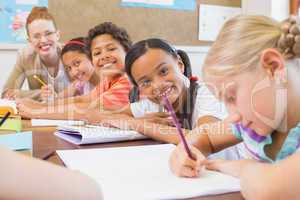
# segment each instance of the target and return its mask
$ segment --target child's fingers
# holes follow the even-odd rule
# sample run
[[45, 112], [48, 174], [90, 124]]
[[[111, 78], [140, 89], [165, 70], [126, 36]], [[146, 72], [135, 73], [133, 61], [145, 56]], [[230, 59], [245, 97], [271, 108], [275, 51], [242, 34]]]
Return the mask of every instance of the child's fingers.
[[193, 159], [189, 157], [183, 145], [184, 144], [179, 144], [176, 148], [172, 153], [170, 157], [169, 164], [172, 171], [178, 176], [193, 177], [198, 176], [201, 171], [203, 167], [203, 163], [206, 158], [205, 157], [197, 148], [191, 145], [189, 146], [192, 153]]
[[172, 120], [168, 118], [154, 118], [148, 121], [155, 123], [162, 124], [170, 126], [174, 126], [174, 124]]
[[226, 161], [219, 159], [215, 160], [207, 160], [203, 163], [207, 169], [216, 171], [220, 171], [222, 168], [222, 166]]
[[170, 114], [166, 112], [158, 112], [153, 114], [155, 115], [155, 116], [163, 118], [166, 117], [166, 118], [171, 116], [170, 115]]
[[205, 163], [205, 167], [210, 170], [218, 171], [229, 175], [238, 177], [240, 172], [240, 168], [239, 161], [234, 161], [218, 159], [216, 160], [210, 160]]
[[47, 85], [45, 85], [41, 87], [41, 90], [44, 91], [49, 90], [49, 86]]
[[14, 100], [15, 99], [17, 95], [17, 91], [13, 89], [8, 89], [5, 93], [4, 98], [11, 100]]
[[161, 112], [156, 112], [154, 113], [149, 113], [145, 114], [143, 118], [151, 119], [154, 118], [166, 118], [170, 116], [170, 114], [169, 113]]
[[183, 166], [179, 169], [178, 174], [179, 176], [184, 177], [190, 177], [188, 178], [197, 177], [199, 175], [199, 171], [197, 169], [187, 166]]

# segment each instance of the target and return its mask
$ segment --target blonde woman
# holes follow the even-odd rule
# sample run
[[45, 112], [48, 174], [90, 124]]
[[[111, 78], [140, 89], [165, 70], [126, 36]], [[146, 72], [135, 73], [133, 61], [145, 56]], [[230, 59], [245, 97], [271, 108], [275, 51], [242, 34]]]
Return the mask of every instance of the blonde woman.
[[[189, 140], [195, 160], [189, 159], [181, 143], [173, 152], [170, 159], [171, 170], [177, 175], [182, 176], [194, 177], [201, 173], [201, 167], [205, 166], [210, 169], [217, 170], [240, 178], [242, 193], [247, 199], [300, 199], [300, 193], [298, 188], [300, 175], [299, 169], [300, 159], [300, 88], [300, 66], [297, 58], [300, 57], [300, 25], [297, 19], [291, 18], [282, 23], [275, 21], [270, 18], [262, 16], [248, 16], [242, 15], [233, 18], [226, 22], [206, 57], [203, 68], [205, 81], [217, 98], [225, 102], [231, 116], [226, 120], [197, 129], [201, 134], [193, 134]], [[207, 160], [206, 156], [229, 146], [236, 144], [243, 141], [248, 154], [254, 159], [234, 161], [214, 160]]]

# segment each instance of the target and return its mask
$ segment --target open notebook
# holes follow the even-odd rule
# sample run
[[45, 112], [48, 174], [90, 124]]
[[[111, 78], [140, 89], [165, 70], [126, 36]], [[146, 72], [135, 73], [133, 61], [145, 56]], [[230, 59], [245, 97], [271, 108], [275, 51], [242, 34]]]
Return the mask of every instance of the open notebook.
[[205, 170], [199, 178], [184, 178], [178, 177], [171, 173], [168, 164], [169, 157], [171, 152], [176, 146], [169, 144], [162, 145], [152, 145], [128, 147], [97, 149], [69, 150], [57, 151], [59, 156], [68, 168], [81, 171], [96, 180], [100, 185], [105, 199], [111, 199], [109, 200], [120, 199], [178, 199], [187, 198], [240, 191], [240, 186], [239, 179], [217, 172]]
[[103, 127], [99, 126], [92, 126], [86, 125], [88, 126], [59, 126], [56, 131], [55, 135], [67, 141], [78, 145], [87, 144], [102, 143], [111, 142], [143, 139], [147, 137], [134, 131], [122, 130], [114, 128]]
[[4, 99], [0, 99], [0, 118], [2, 119], [8, 111], [10, 113], [9, 117], [5, 122], [0, 128], [0, 130], [10, 130], [14, 131], [19, 132], [21, 131], [22, 125], [21, 117], [19, 116], [18, 115], [17, 107], [16, 106], [16, 102], [11, 100]]
[[32, 126], [56, 126], [73, 125], [80, 126], [85, 124], [85, 122], [84, 121], [70, 120], [60, 120], [44, 119], [31, 119]]

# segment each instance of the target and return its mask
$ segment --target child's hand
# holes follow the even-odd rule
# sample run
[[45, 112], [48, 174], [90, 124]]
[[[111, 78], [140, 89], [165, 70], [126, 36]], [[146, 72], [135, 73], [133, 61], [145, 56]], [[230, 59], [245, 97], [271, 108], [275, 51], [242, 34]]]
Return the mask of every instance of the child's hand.
[[144, 117], [142, 117], [138, 119], [143, 119], [147, 122], [155, 123], [160, 124], [161, 124], [169, 126], [174, 126], [174, 124], [172, 118], [169, 113], [163, 112], [156, 112], [154, 113], [148, 113], [143, 116]]
[[119, 114], [112, 114], [111, 116], [107, 116], [106, 118], [101, 121], [103, 122], [101, 122], [103, 126], [118, 128], [122, 130], [134, 130], [134, 125], [135, 127], [138, 122], [138, 120], [128, 116], [129, 115]]
[[42, 104], [39, 102], [34, 101], [30, 99], [17, 99], [16, 102], [17, 107], [19, 115], [25, 118], [38, 118], [39, 114], [39, 113], [43, 113], [47, 112], [47, 107]]
[[180, 143], [172, 153], [170, 157], [169, 164], [172, 171], [172, 172], [178, 176], [187, 177], [195, 177], [199, 176], [204, 165], [204, 163], [206, 159], [204, 155], [195, 147], [191, 145], [189, 145], [190, 149], [195, 160], [191, 159], [188, 155], [182, 143]]
[[234, 161], [228, 160], [217, 159], [215, 160], [206, 160], [204, 163], [206, 168], [210, 170], [219, 171], [226, 174], [237, 177], [240, 177], [241, 172], [245, 166], [252, 164], [257, 163], [257, 161], [248, 159], [240, 160], [232, 160]]
[[120, 125], [126, 123], [126, 120], [131, 117], [128, 117], [130, 116], [124, 114], [102, 113], [100, 112], [96, 109], [92, 109], [87, 111], [84, 118], [89, 124], [96, 125], [104, 126], [109, 127], [113, 127], [122, 129], [123, 127]]
[[81, 81], [74, 81], [72, 84], [73, 89], [75, 90], [78, 95], [83, 95], [84, 91], [84, 88], [85, 82]]
[[48, 85], [46, 86], [42, 86], [41, 89], [41, 99], [44, 101], [49, 101], [47, 100], [52, 99], [54, 98], [56, 94], [55, 93], [54, 87], [52, 85]]
[[87, 111], [84, 116], [85, 121], [89, 123], [89, 124], [96, 125], [100, 125], [105, 118], [107, 117], [106, 115], [100, 112], [98, 111], [100, 110], [95, 109], [91, 109]]
[[20, 90], [16, 89], [7, 89], [4, 94], [4, 98], [7, 99], [11, 100], [15, 100], [18, 96]]

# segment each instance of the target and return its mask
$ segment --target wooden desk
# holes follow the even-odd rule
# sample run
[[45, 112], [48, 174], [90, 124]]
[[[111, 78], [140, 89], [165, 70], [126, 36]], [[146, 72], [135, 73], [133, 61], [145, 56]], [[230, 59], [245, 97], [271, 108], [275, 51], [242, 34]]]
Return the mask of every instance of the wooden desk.
[[[24, 131], [29, 130], [33, 131], [33, 156], [37, 158], [46, 160], [53, 163], [60, 165], [64, 165], [55, 152], [57, 150], [75, 149], [96, 148], [120, 147], [127, 146], [150, 145], [157, 144], [161, 144], [158, 142], [150, 139], [146, 140], [133, 141], [127, 142], [107, 143], [103, 144], [89, 145], [77, 146], [60, 139], [52, 134], [56, 128], [45, 127], [47, 128], [34, 128], [30, 127], [30, 121], [24, 121]], [[193, 200], [239, 200], [243, 199], [240, 193], [232, 193], [228, 194], [203, 197], [193, 198]]]

